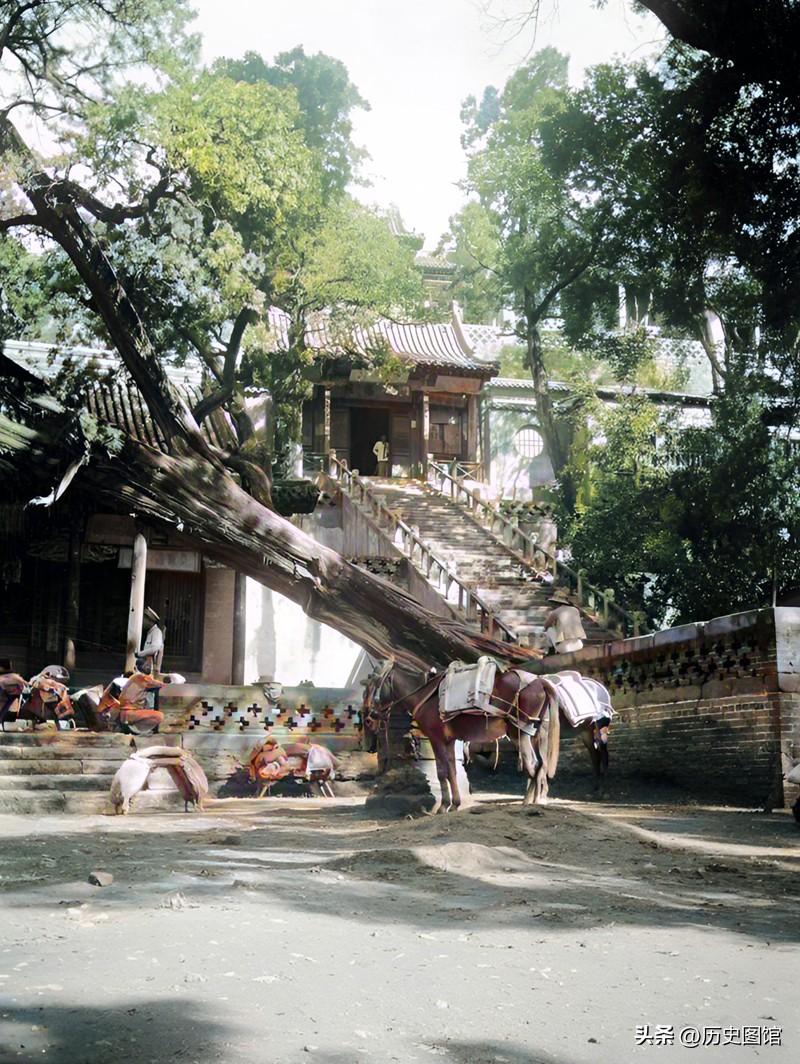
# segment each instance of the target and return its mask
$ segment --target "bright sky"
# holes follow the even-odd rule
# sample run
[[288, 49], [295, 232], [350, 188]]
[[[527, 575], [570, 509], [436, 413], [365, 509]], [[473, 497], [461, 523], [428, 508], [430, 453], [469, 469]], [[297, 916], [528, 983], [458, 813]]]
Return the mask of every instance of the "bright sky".
[[[426, 246], [433, 247], [464, 198], [458, 187], [465, 169], [459, 113], [462, 100], [469, 94], [480, 95], [487, 84], [501, 86], [532, 45], [531, 31], [514, 38], [485, 15], [486, 0], [194, 0], [207, 59], [239, 55], [253, 49], [268, 58], [302, 43], [307, 53], [323, 51], [342, 60], [372, 111], [356, 116], [356, 140], [370, 151], [367, 173], [373, 186], [358, 195], [382, 206], [397, 203], [407, 226], [426, 235]], [[634, 17], [626, 0], [609, 0], [604, 11], [597, 11], [590, 0], [546, 0], [536, 36], [536, 48], [551, 44], [570, 55], [572, 82], [578, 82], [585, 67], [615, 57], [640, 58], [663, 36], [655, 19]], [[515, 15], [530, 5], [529, 0], [490, 0], [490, 11]]]

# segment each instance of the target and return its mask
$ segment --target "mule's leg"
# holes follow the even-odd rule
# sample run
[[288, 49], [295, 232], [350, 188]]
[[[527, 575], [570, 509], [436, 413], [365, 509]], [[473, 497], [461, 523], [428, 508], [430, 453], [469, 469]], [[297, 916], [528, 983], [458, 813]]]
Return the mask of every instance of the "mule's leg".
[[[447, 812], [451, 803], [449, 780], [448, 744], [431, 741], [436, 764], [436, 770], [441, 792], [441, 800], [436, 812], [441, 813]], [[454, 749], [451, 744], [450, 749]]]
[[461, 804], [461, 798], [458, 786], [456, 757], [455, 752], [455, 743], [451, 743], [447, 748], [448, 768], [448, 776], [452, 800], [452, 807], [456, 812]]
[[546, 800], [548, 787], [545, 767], [541, 759], [537, 757], [531, 736], [523, 732], [519, 732], [515, 741], [518, 746], [520, 759], [528, 780], [523, 806], [542, 803]]
[[598, 751], [599, 759], [600, 793], [601, 797], [607, 797], [608, 793], [609, 754], [608, 742], [601, 740]]
[[583, 725], [581, 729], [581, 737], [590, 757], [593, 771], [593, 789], [596, 796], [599, 793], [601, 788], [601, 752], [595, 744], [594, 728], [591, 722]]

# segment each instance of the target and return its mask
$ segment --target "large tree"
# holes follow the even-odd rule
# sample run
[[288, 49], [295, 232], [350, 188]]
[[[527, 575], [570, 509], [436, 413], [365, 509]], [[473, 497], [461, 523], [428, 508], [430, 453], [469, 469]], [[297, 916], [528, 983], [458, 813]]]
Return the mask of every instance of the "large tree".
[[[541, 327], [547, 318], [567, 309], [570, 291], [579, 284], [602, 284], [608, 262], [617, 254], [610, 225], [610, 204], [602, 197], [578, 197], [564, 177], [546, 166], [541, 135], [551, 117], [561, 111], [567, 97], [567, 58], [549, 47], [537, 53], [510, 77], [502, 92], [488, 87], [479, 104], [473, 97], [467, 100], [461, 113], [465, 123], [464, 144], [469, 156], [467, 190], [477, 198], [494, 230], [494, 242], [483, 239], [483, 247], [494, 251], [493, 261], [479, 263], [494, 280], [502, 299], [517, 315], [516, 334], [525, 345], [527, 362], [534, 385], [538, 422], [554, 469], [570, 502], [575, 500], [568, 472], [570, 441], [558, 422], [549, 385]], [[455, 227], [457, 242], [468, 218], [464, 212]]]
[[[3, 469], [19, 478], [20, 464], [34, 459], [29, 480], [78, 460], [83, 465], [75, 483], [126, 509], [183, 527], [213, 556], [299, 602], [309, 615], [334, 626], [372, 651], [417, 665], [476, 655], [484, 643], [467, 627], [435, 617], [397, 589], [349, 564], [277, 515], [270, 506], [270, 469], [250, 446], [255, 431], [235, 388], [241, 341], [295, 261], [296, 232], [324, 224], [330, 200], [319, 149], [304, 132], [296, 88], [196, 71], [193, 40], [184, 34], [189, 11], [182, 0], [21, 0], [3, 5], [0, 27], [0, 58], [5, 96], [0, 115], [0, 160], [3, 170], [0, 233], [57, 261], [97, 331], [117, 353], [140, 392], [165, 443], [163, 452], [95, 430], [72, 401], [59, 403], [5, 361], [2, 392]], [[214, 384], [194, 410], [170, 381], [166, 354], [201, 357]], [[202, 420], [222, 404], [236, 427], [237, 444], [225, 450], [211, 444], [201, 429]]]

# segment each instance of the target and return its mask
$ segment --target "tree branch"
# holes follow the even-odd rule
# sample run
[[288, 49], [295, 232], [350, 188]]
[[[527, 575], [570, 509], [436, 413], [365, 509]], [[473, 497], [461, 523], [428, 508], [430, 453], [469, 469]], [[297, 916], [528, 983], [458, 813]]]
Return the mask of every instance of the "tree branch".
[[[53, 189], [58, 187], [47, 174], [37, 171], [24, 180], [23, 189], [35, 212], [36, 224], [51, 235], [69, 258], [92, 297], [95, 306], [123, 362], [131, 374], [153, 418], [170, 446], [175, 441], [182, 441], [182, 450], [193, 449], [216, 467], [221, 468], [220, 459], [203, 437], [185, 401], [170, 382], [163, 364], [153, 349], [142, 321], [97, 238], [81, 216], [76, 205], [53, 195]], [[12, 150], [32, 162], [34, 157], [10, 119], [0, 116], [0, 155]]]
[[0, 232], [5, 232], [15, 227], [28, 226], [36, 226], [40, 225], [38, 217], [34, 214], [24, 214], [12, 217], [0, 219]]
[[225, 403], [233, 396], [237, 360], [244, 332], [248, 325], [253, 324], [258, 320], [258, 314], [255, 309], [248, 307], [242, 309], [237, 316], [227, 348], [224, 361], [221, 387], [215, 392], [201, 399], [194, 408], [193, 414], [198, 423], [202, 422], [206, 417]]
[[[714, 35], [709, 32], [708, 26], [699, 20], [687, 9], [688, 5], [680, 0], [640, 0], [642, 6], [648, 9], [665, 27], [671, 36], [699, 50], [714, 53], [715, 44]], [[730, 17], [736, 19], [736, 11], [730, 11]], [[725, 16], [720, 12], [720, 19]]]

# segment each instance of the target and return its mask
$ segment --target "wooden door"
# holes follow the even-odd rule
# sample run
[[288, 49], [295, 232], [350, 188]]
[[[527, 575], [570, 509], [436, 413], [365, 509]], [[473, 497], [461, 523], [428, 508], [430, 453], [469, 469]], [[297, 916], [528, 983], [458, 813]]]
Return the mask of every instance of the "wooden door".
[[408, 476], [410, 471], [411, 459], [410, 417], [406, 414], [392, 414], [390, 429], [390, 450], [391, 474], [398, 476]]
[[334, 400], [331, 413], [331, 448], [336, 451], [338, 458], [350, 464], [350, 408], [338, 405]]

